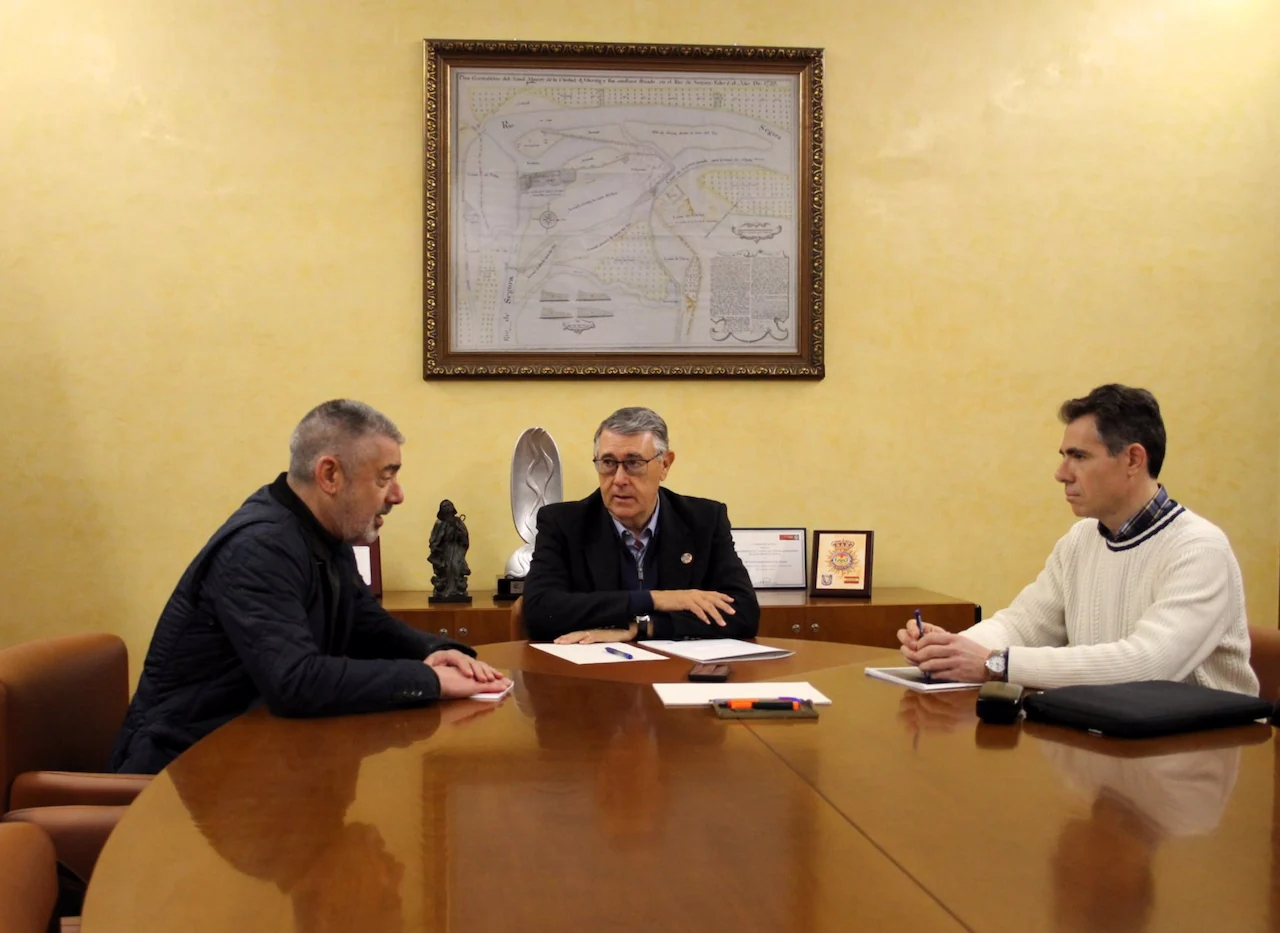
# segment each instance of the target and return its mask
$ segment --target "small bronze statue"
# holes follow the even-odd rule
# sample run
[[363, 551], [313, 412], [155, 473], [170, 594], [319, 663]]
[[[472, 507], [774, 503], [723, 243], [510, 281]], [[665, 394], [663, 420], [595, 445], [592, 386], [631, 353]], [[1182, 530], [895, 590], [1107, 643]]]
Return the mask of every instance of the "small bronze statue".
[[431, 533], [429, 560], [433, 568], [432, 584], [434, 591], [428, 603], [448, 602], [471, 603], [471, 598], [467, 593], [467, 580], [470, 570], [466, 562], [466, 552], [469, 546], [469, 536], [465, 523], [465, 516], [458, 514], [452, 502], [446, 499], [440, 503], [436, 522]]

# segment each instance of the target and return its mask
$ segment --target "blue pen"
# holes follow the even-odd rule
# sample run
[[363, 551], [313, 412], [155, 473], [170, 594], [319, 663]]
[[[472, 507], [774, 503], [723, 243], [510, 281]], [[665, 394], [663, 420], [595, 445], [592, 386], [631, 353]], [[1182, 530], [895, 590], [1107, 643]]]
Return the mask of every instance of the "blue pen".
[[[921, 609], [914, 609], [914, 618], [918, 628], [918, 637], [923, 638], [925, 634], [924, 626], [922, 618]], [[922, 670], [923, 681], [927, 683], [931, 681], [931, 674]]]
[[605, 649], [606, 652], [624, 659], [629, 660], [633, 660], [633, 655], [620, 650], [611, 646], [606, 646]]

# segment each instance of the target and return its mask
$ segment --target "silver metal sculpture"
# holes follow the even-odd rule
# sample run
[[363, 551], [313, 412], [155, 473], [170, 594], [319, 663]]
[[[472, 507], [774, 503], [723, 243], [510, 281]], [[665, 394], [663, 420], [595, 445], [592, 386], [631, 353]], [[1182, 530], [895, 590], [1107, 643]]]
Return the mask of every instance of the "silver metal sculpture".
[[[516, 530], [525, 543], [514, 552], [506, 563], [505, 579], [522, 581], [528, 572], [534, 548], [537, 528], [537, 514], [542, 505], [563, 501], [562, 471], [557, 447], [548, 432], [539, 426], [525, 430], [517, 440], [513, 454], [511, 472], [511, 507]], [[505, 588], [511, 596], [519, 595], [523, 586], [504, 585], [500, 578], [499, 585], [500, 596]]]

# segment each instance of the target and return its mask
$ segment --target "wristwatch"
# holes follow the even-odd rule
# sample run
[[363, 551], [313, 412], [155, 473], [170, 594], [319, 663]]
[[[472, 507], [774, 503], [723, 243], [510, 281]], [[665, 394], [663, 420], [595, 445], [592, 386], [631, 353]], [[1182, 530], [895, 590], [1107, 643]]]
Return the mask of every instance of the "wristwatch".
[[1000, 651], [994, 651], [986, 658], [985, 665], [989, 680], [1000, 682], [1007, 682], [1008, 676], [1008, 650]]
[[642, 638], [652, 638], [653, 633], [651, 616], [646, 614], [637, 616], [633, 619], [637, 627], [637, 639]]

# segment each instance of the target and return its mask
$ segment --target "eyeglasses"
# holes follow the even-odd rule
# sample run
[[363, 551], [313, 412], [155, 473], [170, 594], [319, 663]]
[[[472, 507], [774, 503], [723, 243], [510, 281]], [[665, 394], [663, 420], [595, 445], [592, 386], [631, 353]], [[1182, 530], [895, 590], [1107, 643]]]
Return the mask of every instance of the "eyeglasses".
[[593, 460], [598, 473], [602, 475], [611, 475], [615, 473], [619, 466], [623, 467], [626, 473], [631, 476], [643, 475], [647, 470], [647, 466], [652, 461], [660, 458], [664, 455], [660, 453], [651, 458], [643, 459], [638, 457], [625, 459], [620, 461], [611, 457], [597, 458]]

